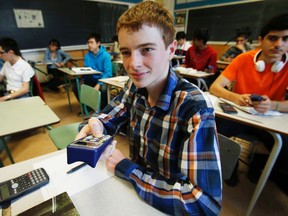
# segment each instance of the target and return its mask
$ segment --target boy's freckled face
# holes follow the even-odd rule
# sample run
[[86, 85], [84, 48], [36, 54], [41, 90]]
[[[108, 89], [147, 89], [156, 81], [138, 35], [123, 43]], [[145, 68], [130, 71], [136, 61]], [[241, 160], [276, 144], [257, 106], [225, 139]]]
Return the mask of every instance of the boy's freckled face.
[[160, 31], [155, 27], [151, 27], [145, 25], [138, 31], [128, 31], [124, 28], [120, 29], [118, 34], [119, 38], [120, 50], [122, 54], [123, 58], [123, 62], [124, 66], [130, 77], [134, 83], [137, 87], [142, 88], [157, 85], [158, 81], [162, 81], [167, 75], [169, 66], [169, 60], [173, 57], [173, 53], [171, 54], [170, 44], [167, 49], [166, 49], [162, 35]]

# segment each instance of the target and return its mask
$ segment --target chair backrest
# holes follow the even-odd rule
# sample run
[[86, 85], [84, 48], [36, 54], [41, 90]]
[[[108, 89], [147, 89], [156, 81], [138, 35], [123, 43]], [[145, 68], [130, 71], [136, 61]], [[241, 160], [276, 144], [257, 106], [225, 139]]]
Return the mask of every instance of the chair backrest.
[[112, 60], [112, 75], [113, 77], [118, 76], [118, 63], [117, 62], [113, 62]]
[[35, 74], [32, 78], [31, 76], [30, 85], [30, 92], [31, 96], [37, 96], [41, 97], [44, 102], [45, 100], [44, 95], [42, 89], [42, 88], [39, 81], [38, 80], [37, 76]]
[[241, 146], [239, 144], [232, 140], [220, 134], [218, 134], [219, 145], [220, 151], [220, 155], [222, 171], [222, 176], [224, 180], [230, 179], [230, 178], [238, 160], [240, 155], [241, 150]]
[[86, 106], [88, 106], [94, 110], [94, 111], [98, 111], [100, 110], [101, 100], [101, 92], [90, 86], [83, 84], [81, 85], [80, 96], [80, 100], [84, 107], [87, 116], [88, 115], [89, 117]]
[[76, 122], [78, 123], [72, 123], [67, 125], [56, 127], [58, 128], [52, 128], [52, 129], [48, 131], [49, 136], [59, 151], [60, 150], [66, 148], [69, 144], [73, 142], [75, 138], [78, 133], [78, 128], [80, 124], [80, 122]]

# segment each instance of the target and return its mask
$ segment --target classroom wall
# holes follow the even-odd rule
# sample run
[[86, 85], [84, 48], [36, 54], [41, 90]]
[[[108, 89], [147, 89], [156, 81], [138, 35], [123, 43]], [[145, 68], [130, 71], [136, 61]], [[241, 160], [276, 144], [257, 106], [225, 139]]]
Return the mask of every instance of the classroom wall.
[[185, 30], [187, 34], [187, 39], [190, 40], [194, 30], [200, 28], [207, 28], [210, 33], [210, 41], [225, 42], [233, 41], [237, 31], [237, 29], [247, 29], [251, 31], [250, 40], [256, 42], [259, 35], [260, 30], [264, 23], [268, 21], [272, 17], [278, 14], [285, 13], [287, 12], [287, 0], [221, 0], [206, 0], [189, 2], [192, 0], [176, 0], [175, 7], [175, 13], [179, 13], [182, 11], [186, 12], [186, 23]]
[[259, 1], [263, 1], [261, 0], [199, 0], [175, 0], [175, 5], [174, 10], [177, 11], [177, 10], [201, 8], [209, 6], [209, 7], [214, 6], [220, 5], [224, 5], [236, 3], [250, 2]]
[[[48, 45], [49, 39], [56, 38], [61, 42], [61, 49], [69, 53], [75, 58], [83, 57], [87, 51], [86, 38], [91, 32], [95, 31], [102, 34], [102, 44], [109, 49], [112, 45], [110, 42], [114, 34], [116, 34], [116, 24], [119, 16], [132, 5], [142, 0], [115, 0], [111, 1], [107, 0], [60, 0], [12, 0], [5, 0], [1, 2], [0, 13], [2, 17], [0, 20], [0, 37], [12, 37], [18, 42], [23, 56], [26, 60], [42, 61], [44, 57], [44, 52]], [[44, 23], [44, 28], [17, 28], [16, 22], [13, 9], [28, 9], [41, 10]], [[45, 82], [46, 77], [41, 74], [37, 73], [40, 82]], [[47, 67], [43, 66], [41, 69], [45, 71]]]
[[[25, 59], [39, 61], [43, 59], [44, 51], [47, 48], [48, 42], [51, 38], [55, 38], [59, 40], [61, 44], [61, 48], [66, 51], [73, 50], [81, 50], [87, 48], [86, 41], [88, 34], [94, 31], [102, 33], [102, 41], [105, 46], [109, 46], [113, 35], [116, 34], [116, 24], [119, 16], [132, 5], [141, 1], [142, 0], [112, 0], [114, 1], [104, 0], [100, 1], [94, 0], [37, 0], [12, 0], [14, 1], [6, 0], [1, 2], [0, 13], [2, 15], [2, 19], [0, 19], [0, 37], [12, 37], [18, 42], [22, 53]], [[13, 9], [26, 9], [41, 10], [44, 23], [44, 28], [17, 28], [17, 25]]]
[[[101, 35], [101, 41], [105, 43], [112, 41], [112, 37], [116, 34], [116, 23], [121, 14], [129, 8], [128, 4], [113, 3], [110, 1], [101, 1], [67, 0], [47, 0], [15, 0], [11, 1], [7, 0], [1, 3], [0, 14], [6, 18], [4, 19], [0, 19], [0, 37], [6, 36], [14, 38], [22, 49], [34, 49], [47, 47], [48, 42], [51, 38], [55, 38], [59, 40], [62, 46], [73, 46], [83, 44], [85, 44], [87, 36], [92, 32], [99, 32]], [[35, 22], [36, 26], [30, 27], [21, 27], [17, 21], [16, 17], [19, 17], [20, 22], [28, 24], [33, 23], [33, 20], [37, 20]], [[17, 16], [14, 14], [16, 9], [21, 9], [23, 13]], [[37, 17], [41, 18], [42, 13], [43, 24]], [[39, 17], [35, 12], [40, 12]], [[32, 16], [28, 12], [36, 14]]]

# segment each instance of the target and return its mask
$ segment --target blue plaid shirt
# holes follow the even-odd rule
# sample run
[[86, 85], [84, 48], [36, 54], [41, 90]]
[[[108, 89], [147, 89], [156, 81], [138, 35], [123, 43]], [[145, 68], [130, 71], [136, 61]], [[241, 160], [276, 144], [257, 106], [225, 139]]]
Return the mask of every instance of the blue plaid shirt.
[[210, 101], [197, 87], [183, 79], [177, 77], [171, 68], [167, 82], [155, 107], [150, 107], [148, 102], [146, 89], [138, 89], [131, 81], [118, 96], [114, 98], [101, 114], [94, 114], [103, 122], [107, 134], [115, 134], [124, 122], [129, 122], [130, 130], [130, 159], [123, 159], [116, 167], [115, 174], [119, 177], [123, 178], [132, 183], [138, 193], [147, 203], [164, 212], [171, 215], [218, 215], [221, 209], [222, 191], [222, 182], [219, 151], [216, 131], [214, 110]]

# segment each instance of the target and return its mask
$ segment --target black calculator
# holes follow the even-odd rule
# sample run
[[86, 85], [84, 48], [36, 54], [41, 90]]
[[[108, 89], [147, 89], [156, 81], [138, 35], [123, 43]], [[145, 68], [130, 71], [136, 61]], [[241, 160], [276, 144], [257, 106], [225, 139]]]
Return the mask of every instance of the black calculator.
[[0, 205], [1, 205], [22, 195], [32, 191], [48, 183], [49, 181], [49, 177], [45, 170], [42, 168], [38, 168], [27, 173], [12, 179], [0, 183]]

